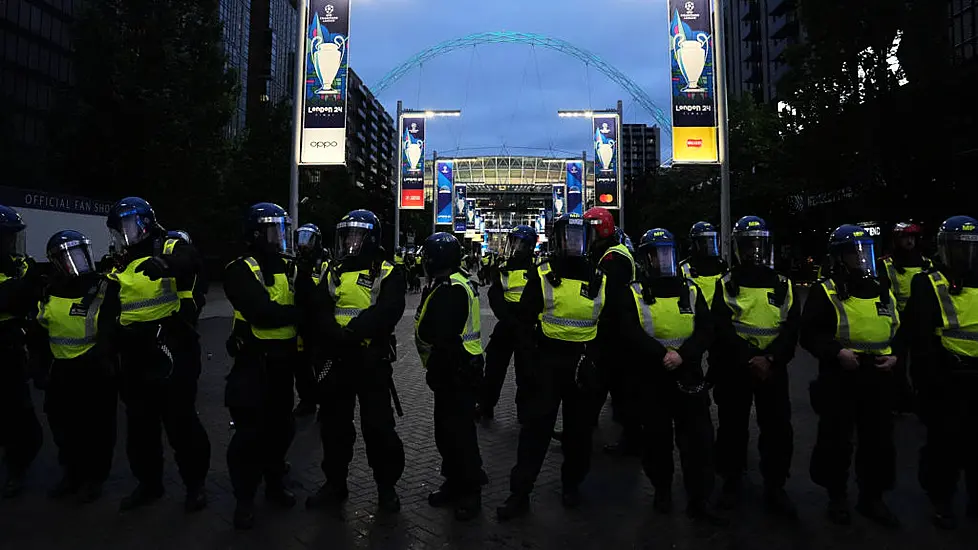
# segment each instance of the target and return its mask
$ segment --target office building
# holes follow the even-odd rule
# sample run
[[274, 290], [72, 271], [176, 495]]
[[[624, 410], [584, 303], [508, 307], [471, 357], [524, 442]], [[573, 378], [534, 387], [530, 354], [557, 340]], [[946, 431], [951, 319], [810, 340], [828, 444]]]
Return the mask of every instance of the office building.
[[631, 188], [632, 184], [640, 181], [646, 175], [654, 171], [660, 164], [659, 154], [660, 130], [657, 126], [649, 126], [642, 124], [622, 124], [622, 131], [620, 156], [623, 184], [626, 189]]
[[777, 99], [777, 85], [788, 69], [783, 56], [785, 50], [804, 39], [798, 15], [797, 0], [730, 0], [725, 7], [724, 22], [728, 91], [729, 97], [753, 96], [758, 103], [773, 104]]

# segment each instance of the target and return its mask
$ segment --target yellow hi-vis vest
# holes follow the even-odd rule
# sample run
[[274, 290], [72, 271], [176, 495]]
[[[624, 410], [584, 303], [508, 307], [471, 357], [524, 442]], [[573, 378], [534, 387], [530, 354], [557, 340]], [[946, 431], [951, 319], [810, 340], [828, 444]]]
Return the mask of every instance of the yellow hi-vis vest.
[[633, 256], [626, 246], [622, 244], [617, 244], [606, 249], [605, 255], [608, 253], [615, 253], [623, 256], [629, 260], [631, 267], [631, 276], [630, 281], [634, 281], [636, 278], [636, 264]]
[[552, 339], [570, 342], [587, 342], [596, 338], [598, 321], [605, 303], [606, 278], [602, 273], [598, 293], [593, 300], [588, 297], [588, 283], [573, 279], [562, 279], [560, 286], [554, 287], [546, 277], [552, 270], [549, 262], [538, 267], [544, 301], [544, 307], [538, 318], [544, 335]]
[[892, 291], [889, 304], [883, 305], [879, 298], [864, 299], [851, 296], [842, 301], [832, 279], [825, 279], [820, 283], [834, 307], [837, 320], [836, 341], [845, 348], [857, 353], [863, 353], [883, 356], [892, 354], [891, 343], [900, 325], [899, 315]]
[[380, 276], [372, 280], [370, 270], [349, 271], [337, 274], [330, 274], [328, 278], [328, 290], [335, 303], [335, 318], [340, 327], [345, 327], [362, 312], [376, 304], [379, 298], [383, 281], [394, 271], [394, 266], [385, 260], [381, 265]]
[[[25, 276], [28, 270], [28, 265], [25, 259], [19, 258], [14, 258], [15, 264], [16, 262], [19, 273], [16, 277], [11, 277], [4, 273], [0, 272], [0, 285], [8, 280], [16, 278], [21, 278]], [[0, 322], [11, 320], [15, 318], [15, 316], [8, 312], [0, 312]]]
[[656, 298], [653, 304], [647, 304], [644, 299], [641, 284], [636, 282], [631, 284], [632, 293], [638, 312], [641, 325], [646, 334], [657, 341], [668, 350], [677, 350], [692, 336], [695, 327], [694, 322], [697, 297], [697, 286], [690, 281], [686, 286], [689, 293], [689, 309], [684, 311], [680, 306], [681, 297]]
[[[896, 298], [897, 307], [900, 312], [904, 310], [911, 294], [911, 283], [914, 276], [922, 272], [926, 268], [922, 267], [908, 267], [902, 268], [903, 273], [901, 274], [891, 257], [887, 257], [882, 260], [891, 286], [892, 292]], [[927, 265], [930, 261], [925, 258], [924, 261]]]
[[773, 305], [769, 302], [769, 295], [775, 293], [776, 289], [770, 288], [762, 288], [740, 287], [736, 297], [730, 294], [728, 286], [732, 279], [732, 273], [728, 273], [721, 278], [723, 298], [732, 312], [732, 324], [738, 336], [746, 340], [762, 351], [770, 346], [780, 333], [781, 325], [787, 321], [788, 314], [793, 303], [793, 290], [791, 282], [787, 277], [778, 274], [779, 282], [787, 286], [787, 293], [780, 307]]
[[[451, 275], [449, 279], [451, 286], [462, 286], [467, 292], [469, 310], [465, 326], [461, 337], [464, 349], [471, 355], [483, 355], [483, 349], [481, 335], [481, 324], [479, 298], [472, 283], [461, 274], [457, 272]], [[426, 313], [429, 301], [436, 290], [433, 290], [427, 297], [416, 315], [415, 322], [415, 343], [422, 362], [422, 367], [426, 368], [433, 347], [420, 339], [419, 328]]]
[[[273, 285], [267, 287], [259, 264], [253, 257], [245, 257], [241, 259], [251, 270], [259, 282], [269, 295], [270, 299], [278, 305], [294, 305], [294, 291], [287, 274], [283, 273], [275, 273]], [[260, 340], [288, 340], [297, 337], [297, 330], [294, 325], [272, 328], [261, 328], [248, 321], [239, 311], [235, 309], [234, 314], [235, 323], [240, 320], [249, 324], [253, 335]]]
[[[197, 276], [194, 275], [192, 284], [190, 289], [177, 290], [177, 295], [181, 300], [185, 299], [194, 300], [194, 292], [196, 288], [197, 280]], [[162, 251], [164, 255], [170, 255], [179, 241], [176, 239], [167, 239], [164, 243]], [[195, 306], [196, 308], [196, 303], [194, 301]]]
[[960, 356], [978, 358], [978, 289], [969, 287], [962, 287], [960, 294], [952, 295], [949, 291], [950, 286], [948, 281], [939, 271], [933, 271], [928, 277], [937, 295], [941, 310], [943, 326], [935, 330], [936, 335], [940, 337], [942, 345], [950, 352]]
[[721, 279], [724, 274], [718, 274], [710, 276], [697, 275], [693, 277], [693, 271], [689, 261], [683, 261], [680, 265], [680, 269], [684, 277], [696, 283], [699, 287], [706, 301], [707, 305], [712, 305], [714, 295], [717, 281]]
[[405, 262], [403, 257], [399, 254], [394, 256], [394, 261], [395, 265], [404, 265]]
[[143, 273], [135, 273], [136, 268], [144, 262], [150, 260], [150, 256], [131, 261], [123, 271], [115, 270], [106, 276], [120, 285], [119, 295], [121, 308], [119, 321], [122, 326], [126, 326], [136, 323], [157, 321], [165, 318], [180, 310], [180, 298], [177, 292], [176, 280], [172, 278], [162, 278], [155, 281], [151, 280]]
[[99, 281], [94, 298], [89, 300], [87, 310], [84, 306], [87, 296], [76, 298], [65, 298], [52, 295], [38, 304], [37, 322], [47, 330], [50, 349], [54, 358], [60, 360], [74, 359], [84, 354], [94, 347], [96, 343], [99, 313], [105, 292], [105, 283]]
[[523, 269], [519, 270], [500, 271], [500, 279], [504, 298], [506, 302], [514, 303], [518, 303], [520, 300], [527, 281], [527, 270]]

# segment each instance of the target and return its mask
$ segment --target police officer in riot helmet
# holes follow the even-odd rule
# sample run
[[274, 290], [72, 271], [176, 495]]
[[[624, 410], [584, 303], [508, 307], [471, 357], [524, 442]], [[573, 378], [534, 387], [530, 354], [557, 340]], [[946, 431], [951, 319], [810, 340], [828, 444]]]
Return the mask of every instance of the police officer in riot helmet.
[[90, 503], [99, 498], [111, 468], [116, 437], [117, 381], [117, 360], [113, 335], [114, 319], [120, 312], [104, 302], [106, 283], [96, 269], [90, 240], [78, 231], [66, 230], [54, 234], [47, 243], [47, 257], [53, 268], [50, 284], [40, 302], [38, 316], [28, 332], [28, 345], [36, 381], [42, 381], [45, 392], [44, 408], [58, 449], [59, 462], [63, 470], [63, 479], [48, 493], [55, 499], [77, 494], [81, 503]]
[[690, 254], [680, 265], [680, 269], [685, 277], [694, 280], [703, 292], [708, 304], [712, 304], [716, 283], [729, 268], [721, 257], [721, 251], [719, 241], [719, 233], [713, 224], [703, 221], [694, 223], [689, 232]]
[[107, 217], [107, 226], [122, 255], [120, 265], [109, 274], [104, 307], [114, 309], [117, 301], [120, 313], [117, 326], [121, 366], [121, 398], [126, 405], [127, 427], [127, 454], [138, 485], [121, 503], [121, 510], [131, 510], [154, 502], [163, 496], [163, 428], [174, 453], [186, 490], [185, 509], [189, 512], [198, 511], [207, 505], [204, 482], [210, 463], [210, 443], [198, 416], [196, 406], [197, 381], [200, 373], [198, 337], [194, 328], [181, 315], [181, 296], [194, 290], [188, 284], [199, 277], [201, 262], [195, 246], [180, 240], [168, 245], [165, 230], [158, 224], [155, 212], [148, 202], [138, 197], [127, 197], [114, 204]]
[[336, 509], [348, 496], [347, 480], [355, 442], [354, 409], [359, 401], [362, 434], [366, 447], [367, 458], [377, 484], [379, 509], [387, 513], [400, 511], [400, 500], [394, 487], [404, 470], [404, 447], [395, 430], [392, 402], [399, 404], [393, 382], [393, 363], [396, 359], [396, 344], [393, 334], [405, 308], [406, 282], [404, 272], [385, 260], [385, 253], [381, 245], [381, 224], [376, 215], [366, 210], [355, 210], [344, 216], [336, 226], [335, 253], [329, 272], [319, 286], [320, 301], [326, 305], [320, 309], [319, 328], [334, 358], [330, 372], [323, 381], [319, 423], [324, 456], [322, 466], [326, 480], [317, 492], [306, 501], [307, 508]]
[[26, 227], [20, 215], [12, 208], [0, 205], [0, 353], [3, 357], [4, 364], [0, 371], [0, 445], [5, 451], [3, 460], [7, 474], [1, 495], [6, 498], [18, 495], [22, 490], [27, 471], [42, 444], [42, 432], [33, 408], [28, 383], [27, 357], [24, 348], [24, 328], [28, 317], [35, 309], [45, 283], [33, 261], [26, 253]]
[[819, 376], [810, 386], [811, 403], [819, 417], [818, 433], [810, 464], [811, 480], [827, 490], [829, 498], [828, 515], [836, 523], [847, 524], [851, 522], [847, 496], [848, 473], [853, 447], [852, 442], [854, 433], [857, 441], [855, 466], [859, 489], [858, 512], [886, 526], [895, 527], [900, 523], [882, 500], [883, 493], [891, 489], [895, 479], [895, 454], [891, 408], [896, 395], [895, 364], [903, 342], [895, 338], [900, 321], [896, 300], [889, 288], [880, 285], [877, 278], [873, 239], [862, 227], [843, 224], [833, 232], [829, 241], [829, 276], [819, 280], [809, 293], [802, 318], [801, 345], [819, 360]]
[[254, 499], [261, 480], [265, 481], [265, 499], [283, 508], [295, 506], [296, 497], [286, 486], [285, 456], [294, 437], [293, 401], [294, 368], [297, 362], [297, 327], [301, 318], [302, 293], [311, 293], [311, 274], [297, 275], [293, 267], [293, 237], [292, 220], [284, 209], [274, 203], [259, 203], [250, 207], [245, 216], [244, 239], [248, 246], [247, 254], [226, 265], [224, 281], [225, 293], [234, 310], [234, 320], [227, 348], [235, 360], [227, 379], [225, 402], [236, 428], [227, 450], [228, 469], [237, 504], [233, 519], [236, 529], [250, 529], [254, 523]]
[[[308, 330], [305, 323], [300, 323], [299, 351], [300, 365], [296, 370], [296, 389], [300, 399], [294, 410], [295, 417], [309, 416], [316, 413], [317, 407], [315, 395], [316, 372], [314, 367], [318, 360], [319, 352], [314, 338], [306, 339], [301, 336]], [[308, 223], [299, 227], [296, 233], [296, 259], [302, 270], [311, 272], [313, 281], [318, 285], [320, 280], [325, 262], [322, 233], [317, 225]]]

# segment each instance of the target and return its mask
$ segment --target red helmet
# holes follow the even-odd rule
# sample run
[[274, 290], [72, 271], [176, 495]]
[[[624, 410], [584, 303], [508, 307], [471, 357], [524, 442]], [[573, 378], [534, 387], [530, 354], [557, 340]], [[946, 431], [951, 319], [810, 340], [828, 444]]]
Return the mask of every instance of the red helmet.
[[894, 237], [907, 235], [914, 236], [920, 236], [922, 233], [922, 228], [917, 224], [913, 222], [899, 222], [894, 225], [892, 232]]
[[584, 213], [585, 224], [590, 228], [593, 235], [599, 239], [606, 239], [614, 236], [616, 228], [613, 217], [609, 210], [601, 207], [592, 207]]

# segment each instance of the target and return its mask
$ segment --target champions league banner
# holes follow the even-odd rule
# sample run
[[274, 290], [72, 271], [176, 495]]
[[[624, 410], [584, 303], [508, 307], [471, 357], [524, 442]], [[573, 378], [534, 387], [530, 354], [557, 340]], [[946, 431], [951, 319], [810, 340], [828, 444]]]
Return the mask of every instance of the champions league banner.
[[566, 167], [566, 212], [572, 214], [583, 215], [583, 199], [584, 165], [583, 161], [568, 161]]
[[401, 117], [400, 130], [400, 142], [399, 146], [401, 153], [399, 208], [403, 209], [424, 210], [424, 167], [425, 119], [424, 115], [406, 115]]
[[673, 160], [673, 164], [718, 163], [716, 97], [715, 93], [713, 16], [711, 0], [669, 0], [670, 36]]
[[330, 165], [345, 165], [346, 115], [349, 55], [348, 55], [350, 0], [309, 0], [309, 10], [304, 19], [304, 26], [298, 30], [304, 34], [305, 79], [300, 153], [299, 164]]
[[612, 209], [619, 208], [620, 187], [619, 174], [619, 118], [617, 114], [596, 114], [592, 119], [595, 161], [595, 198], [596, 206]]
[[453, 213], [453, 186], [454, 178], [453, 161], [449, 160], [437, 160], [436, 172], [437, 192], [436, 197], [437, 210], [436, 225], [452, 225], [454, 220]]
[[465, 226], [466, 230], [473, 230], [476, 228], [475, 219], [476, 214], [475, 199], [466, 198], [466, 211], [465, 209], [466, 217], [466, 224]]
[[565, 214], [565, 208], [567, 203], [566, 198], [566, 186], [562, 184], [552, 184], [553, 200], [552, 202], [553, 206], [553, 217], [555, 219]]
[[464, 233], [466, 229], [467, 211], [467, 189], [466, 185], [456, 185], [454, 188], [454, 194], [455, 198], [453, 206], [454, 216], [454, 233]]

